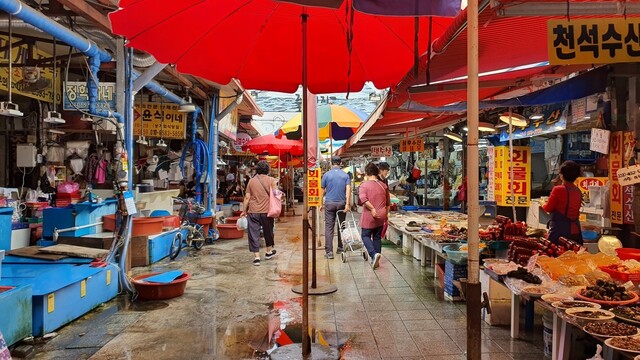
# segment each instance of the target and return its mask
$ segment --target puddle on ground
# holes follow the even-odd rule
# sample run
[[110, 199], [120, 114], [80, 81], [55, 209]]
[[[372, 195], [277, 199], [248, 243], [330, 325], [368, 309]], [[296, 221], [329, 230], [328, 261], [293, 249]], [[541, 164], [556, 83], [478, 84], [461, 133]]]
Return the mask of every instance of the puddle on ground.
[[118, 310], [125, 311], [146, 312], [165, 308], [169, 306], [169, 302], [159, 301], [136, 301], [132, 302], [129, 296], [122, 296], [118, 298]]
[[[221, 345], [217, 350], [217, 356], [231, 356], [235, 358], [268, 359], [271, 352], [278, 347], [302, 342], [301, 305], [301, 298], [295, 298], [285, 301], [278, 301], [270, 304], [266, 304], [268, 308], [266, 313], [254, 315], [250, 317], [242, 317], [232, 321], [224, 328], [218, 328], [218, 338], [222, 340]], [[310, 329], [311, 341], [326, 346], [338, 348], [341, 352], [349, 347], [352, 338], [346, 340], [342, 345], [329, 342], [321, 331]]]

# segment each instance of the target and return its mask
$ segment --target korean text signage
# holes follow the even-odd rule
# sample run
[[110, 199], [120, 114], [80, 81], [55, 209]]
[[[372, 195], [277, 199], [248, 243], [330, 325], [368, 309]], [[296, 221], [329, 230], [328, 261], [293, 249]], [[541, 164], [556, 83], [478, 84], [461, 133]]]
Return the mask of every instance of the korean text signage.
[[495, 149], [493, 146], [489, 146], [487, 149], [488, 164], [487, 165], [488, 170], [487, 173], [488, 184], [487, 189], [487, 201], [495, 201], [495, 181], [494, 177], [495, 171]]
[[547, 24], [548, 36], [548, 56], [550, 65], [618, 63], [635, 62], [640, 61], [640, 18], [627, 17], [625, 18], [577, 19], [550, 19]]
[[322, 200], [321, 177], [321, 170], [322, 169], [318, 168], [308, 170], [308, 203], [310, 207], [318, 207], [322, 206]]
[[[618, 171], [629, 161], [625, 157], [625, 150], [627, 146], [633, 139], [632, 132], [612, 132], [610, 141], [609, 162], [610, 198], [610, 218], [612, 223], [619, 224], [633, 224], [633, 186], [621, 186], [618, 176]], [[623, 171], [622, 175], [625, 175]]]
[[[219, 121], [218, 128], [219, 133], [223, 134], [232, 140], [236, 140], [239, 119], [238, 110], [236, 107], [232, 111]], [[220, 98], [219, 111], [221, 112], [236, 100], [233, 98]]]
[[609, 178], [601, 177], [580, 177], [576, 179], [576, 184], [579, 189], [582, 193], [583, 198], [583, 202], [589, 203], [589, 186], [605, 186]]
[[[80, 110], [85, 111], [89, 111], [89, 97], [87, 83], [85, 82], [74, 82], [65, 82], [65, 90], [63, 93], [63, 110], [74, 111]], [[96, 103], [97, 110], [115, 111], [116, 107], [116, 84], [108, 82], [100, 82], [98, 89], [98, 99]]]
[[390, 146], [371, 146], [371, 156], [374, 157], [388, 157], [392, 156], [392, 147]]
[[411, 139], [404, 139], [400, 141], [400, 151], [403, 152], [419, 152], [424, 151], [424, 139], [420, 138], [413, 138]]
[[237, 133], [237, 136], [233, 143], [234, 149], [237, 152], [243, 152], [242, 148], [246, 143], [252, 139], [250, 135], [246, 133]]
[[[52, 68], [48, 67], [37, 68], [33, 67], [25, 67], [15, 64], [24, 64], [27, 59], [39, 60], [46, 58], [51, 58], [51, 55], [41, 50], [34, 46], [30, 47], [25, 44], [20, 46], [14, 46], [11, 60], [13, 65], [12, 72], [11, 81], [13, 85], [12, 89], [12, 93], [47, 102], [53, 102], [53, 72]], [[0, 72], [0, 90], [8, 91], [9, 74], [8, 63], [9, 54], [7, 46], [8, 40], [8, 36], [0, 36], [0, 46], [3, 50], [0, 54]], [[60, 71], [56, 76], [56, 85], [59, 88]], [[55, 102], [60, 103], [61, 91], [58, 91], [58, 98]], [[16, 42], [17, 38], [15, 36], [12, 41]]]
[[[522, 115], [528, 118], [532, 115], [540, 115], [541, 117], [530, 120], [528, 127], [513, 127], [512, 139], [522, 139], [561, 131], [566, 129], [568, 109], [568, 104], [554, 104], [529, 109]], [[500, 141], [505, 141], [509, 140], [508, 126], [500, 133]]]
[[[494, 197], [498, 206], [510, 206], [515, 203], [515, 206], [521, 207], [525, 207], [529, 206], [530, 200], [531, 165], [531, 152], [529, 147], [523, 146], [517, 146], [513, 148], [513, 158], [510, 158], [510, 152], [507, 146], [494, 147]], [[513, 179], [511, 182], [511, 167], [513, 167]], [[511, 196], [511, 190], [513, 187], [513, 196]]]
[[[184, 139], [185, 137], [187, 114], [179, 112], [179, 105], [170, 103], [168, 104], [152, 103], [139, 103], [134, 106], [134, 136], [143, 135], [150, 138], [179, 139]], [[140, 133], [143, 129], [143, 134]]]

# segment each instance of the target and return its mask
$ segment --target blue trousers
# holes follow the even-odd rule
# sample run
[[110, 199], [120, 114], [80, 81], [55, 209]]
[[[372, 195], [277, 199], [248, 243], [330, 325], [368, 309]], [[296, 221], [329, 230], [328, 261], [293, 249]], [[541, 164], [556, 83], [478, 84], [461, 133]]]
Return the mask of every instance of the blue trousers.
[[362, 228], [362, 232], [361, 234], [363, 242], [371, 259], [375, 256], [376, 253], [381, 253], [381, 241], [383, 226], [380, 227], [369, 229]]

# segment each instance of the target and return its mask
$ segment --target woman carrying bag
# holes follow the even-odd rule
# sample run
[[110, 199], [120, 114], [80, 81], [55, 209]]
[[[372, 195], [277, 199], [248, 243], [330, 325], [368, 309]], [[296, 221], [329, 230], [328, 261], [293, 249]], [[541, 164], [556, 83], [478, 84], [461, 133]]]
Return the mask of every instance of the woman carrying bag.
[[266, 247], [265, 259], [270, 260], [277, 254], [274, 248], [274, 218], [280, 214], [275, 215], [272, 197], [277, 197], [274, 192], [278, 192], [276, 179], [268, 175], [270, 170], [269, 164], [265, 161], [260, 161], [256, 166], [256, 175], [248, 182], [243, 203], [243, 211], [241, 216], [248, 216], [248, 234], [249, 250], [254, 253], [253, 266], [260, 266], [260, 230], [263, 229]]

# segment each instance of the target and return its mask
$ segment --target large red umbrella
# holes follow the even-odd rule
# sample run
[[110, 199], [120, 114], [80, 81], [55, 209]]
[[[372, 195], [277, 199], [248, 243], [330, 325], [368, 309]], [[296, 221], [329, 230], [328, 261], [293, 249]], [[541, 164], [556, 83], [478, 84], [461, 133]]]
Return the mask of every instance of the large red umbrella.
[[270, 134], [262, 136], [250, 140], [241, 147], [245, 151], [249, 151], [257, 155], [261, 155], [266, 153], [270, 155], [279, 155], [287, 153], [291, 154], [293, 156], [299, 156], [303, 155], [303, 142], [300, 140], [290, 140], [286, 138], [278, 138], [273, 134]]
[[[366, 81], [372, 81], [377, 88], [393, 87], [412, 65], [417, 64], [418, 55], [427, 52], [431, 40], [440, 37], [452, 20], [428, 17], [390, 17], [370, 15], [353, 10], [352, 0], [347, 0], [337, 9], [303, 6], [272, 0], [120, 0], [120, 10], [110, 14], [113, 32], [127, 37], [129, 46], [148, 51], [160, 62], [175, 64], [179, 71], [203, 77], [223, 85], [237, 77], [245, 88], [293, 92], [302, 84], [303, 90], [303, 109], [309, 109], [307, 101], [309, 91], [315, 93], [346, 92], [360, 90]], [[302, 291], [303, 297], [302, 354], [310, 354], [311, 346], [308, 330], [308, 239], [309, 233], [308, 192], [305, 192], [303, 215], [303, 274]], [[301, 0], [284, 0], [293, 2], [322, 5], [341, 1]], [[307, 134], [308, 126], [318, 126], [308, 123], [308, 110], [303, 115], [303, 134]], [[308, 142], [304, 143], [305, 184], [307, 179]], [[402, 1], [407, 4], [413, 3], [417, 15], [424, 15], [416, 1]], [[445, 3], [452, 0], [424, 0], [424, 2]], [[369, 12], [389, 14], [386, 10], [381, 12], [369, 8]], [[314, 269], [316, 252], [312, 251]], [[386, 2], [392, 7], [399, 2]]]
[[[415, 50], [420, 54], [426, 53], [429, 45], [430, 18], [423, 17], [418, 20], [416, 49], [416, 25], [413, 17], [390, 17], [369, 15], [352, 9], [352, 0], [346, 0], [338, 10], [319, 7], [307, 7], [271, 0], [120, 0], [120, 10], [110, 14], [113, 33], [127, 37], [129, 46], [149, 52], [160, 62], [174, 64], [180, 72], [200, 76], [221, 84], [228, 84], [232, 78], [240, 79], [244, 88], [294, 93], [302, 82], [302, 59], [301, 14], [308, 13], [308, 89], [315, 94], [335, 92], [359, 91], [366, 81], [372, 81], [378, 89], [395, 86], [415, 62]], [[450, 18], [434, 18], [431, 28], [431, 39], [437, 39], [452, 21]]]

